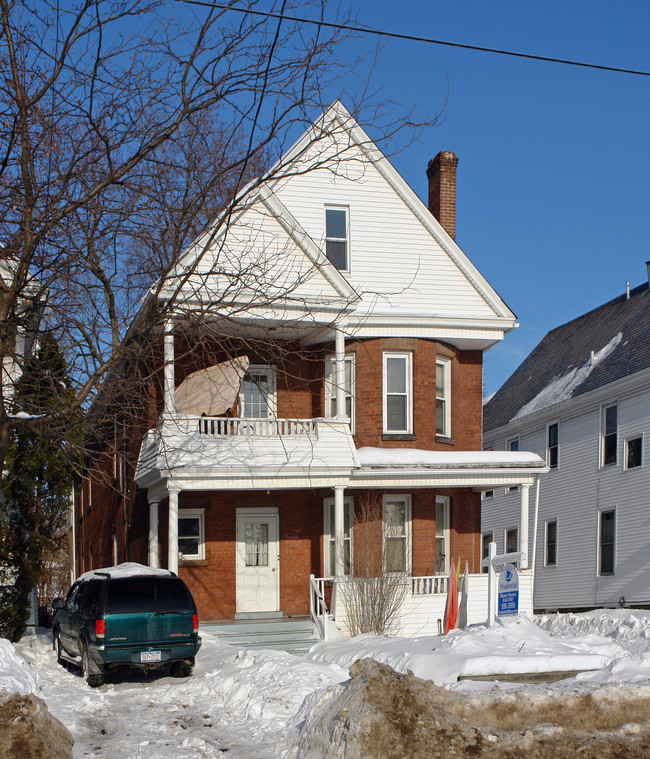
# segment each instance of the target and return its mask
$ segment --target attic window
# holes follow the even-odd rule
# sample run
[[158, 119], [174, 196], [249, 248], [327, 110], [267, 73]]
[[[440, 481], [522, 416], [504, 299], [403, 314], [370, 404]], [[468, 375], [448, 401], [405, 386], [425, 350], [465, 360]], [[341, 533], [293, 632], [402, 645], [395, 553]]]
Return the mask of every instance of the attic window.
[[348, 261], [348, 209], [341, 207], [326, 207], [325, 212], [325, 235], [326, 255], [330, 262], [339, 270], [346, 270], [349, 268]]

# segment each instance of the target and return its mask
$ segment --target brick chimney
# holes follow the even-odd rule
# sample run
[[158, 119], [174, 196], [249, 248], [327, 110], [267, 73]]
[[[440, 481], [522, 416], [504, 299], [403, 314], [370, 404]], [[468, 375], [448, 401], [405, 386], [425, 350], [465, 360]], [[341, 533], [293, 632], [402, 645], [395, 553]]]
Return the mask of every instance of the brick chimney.
[[428, 206], [431, 213], [435, 216], [451, 237], [455, 240], [456, 232], [456, 168], [459, 160], [453, 152], [447, 151], [441, 151], [435, 158], [430, 161], [427, 168], [428, 186]]

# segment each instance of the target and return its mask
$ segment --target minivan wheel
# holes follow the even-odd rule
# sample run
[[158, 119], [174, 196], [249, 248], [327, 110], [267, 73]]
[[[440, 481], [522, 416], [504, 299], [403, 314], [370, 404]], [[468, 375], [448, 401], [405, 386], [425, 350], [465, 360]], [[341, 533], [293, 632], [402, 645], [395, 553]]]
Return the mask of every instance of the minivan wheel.
[[98, 687], [102, 685], [104, 681], [104, 672], [99, 668], [90, 655], [88, 649], [87, 644], [84, 643], [82, 649], [82, 675], [86, 680], [90, 687]]
[[55, 633], [53, 639], [53, 646], [56, 652], [57, 665], [58, 664], [65, 667], [66, 666], [66, 662], [62, 655], [62, 645], [58, 633]]

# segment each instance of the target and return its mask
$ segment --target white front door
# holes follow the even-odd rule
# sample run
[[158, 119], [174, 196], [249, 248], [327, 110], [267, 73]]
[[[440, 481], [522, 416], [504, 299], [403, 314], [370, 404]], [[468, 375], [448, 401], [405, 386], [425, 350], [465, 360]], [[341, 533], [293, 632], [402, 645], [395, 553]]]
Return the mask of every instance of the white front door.
[[272, 612], [279, 611], [279, 538], [278, 533], [279, 517], [276, 508], [267, 509], [237, 509], [237, 550], [236, 605], [237, 613], [264, 612]]

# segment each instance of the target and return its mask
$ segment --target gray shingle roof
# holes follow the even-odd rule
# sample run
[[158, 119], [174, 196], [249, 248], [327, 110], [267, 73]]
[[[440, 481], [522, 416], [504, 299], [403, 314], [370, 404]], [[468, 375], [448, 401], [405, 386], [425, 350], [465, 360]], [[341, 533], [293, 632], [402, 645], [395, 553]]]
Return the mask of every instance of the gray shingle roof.
[[[484, 407], [484, 432], [504, 425], [523, 410], [542, 408], [567, 397], [573, 397], [650, 367], [650, 290], [647, 282], [631, 290], [629, 299], [622, 295], [587, 313], [550, 331]], [[597, 359], [590, 364], [592, 350]], [[598, 359], [598, 351], [603, 351], [602, 359]]]

